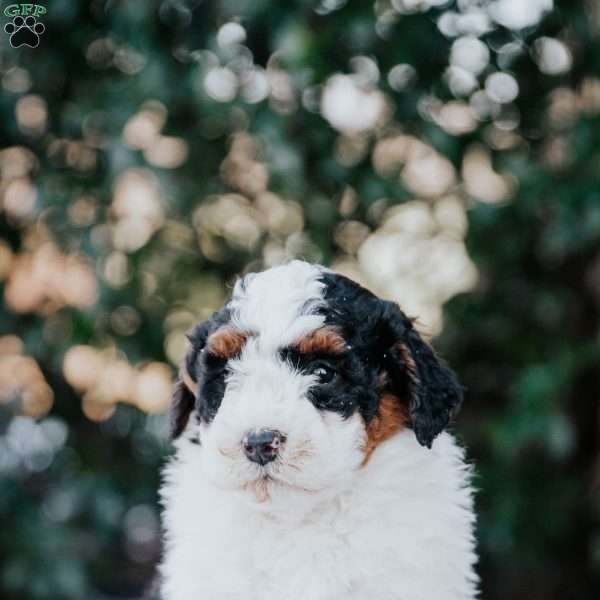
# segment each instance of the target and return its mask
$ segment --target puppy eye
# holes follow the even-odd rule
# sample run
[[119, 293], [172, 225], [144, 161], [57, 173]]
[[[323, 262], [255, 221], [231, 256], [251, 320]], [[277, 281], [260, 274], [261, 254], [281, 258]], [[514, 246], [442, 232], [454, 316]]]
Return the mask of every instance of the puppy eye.
[[327, 383], [331, 381], [335, 375], [335, 371], [331, 368], [323, 364], [319, 364], [314, 367], [311, 372], [314, 376], [318, 377], [320, 383]]

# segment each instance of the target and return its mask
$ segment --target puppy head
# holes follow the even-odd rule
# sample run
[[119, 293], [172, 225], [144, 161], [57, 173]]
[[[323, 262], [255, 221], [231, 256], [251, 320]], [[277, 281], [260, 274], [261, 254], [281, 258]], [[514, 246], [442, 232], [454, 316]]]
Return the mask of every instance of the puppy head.
[[317, 266], [297, 261], [257, 274], [248, 275], [236, 284], [232, 300], [209, 320], [198, 325], [190, 335], [190, 348], [175, 389], [171, 413], [172, 436], [201, 444], [200, 468], [218, 487], [251, 491], [259, 500], [270, 500], [275, 494], [316, 493], [335, 487], [364, 464], [380, 443], [405, 428], [412, 429], [420, 444], [430, 448], [435, 438], [448, 424], [460, 405], [462, 390], [453, 373], [441, 363], [396, 304], [381, 300], [349, 279]]

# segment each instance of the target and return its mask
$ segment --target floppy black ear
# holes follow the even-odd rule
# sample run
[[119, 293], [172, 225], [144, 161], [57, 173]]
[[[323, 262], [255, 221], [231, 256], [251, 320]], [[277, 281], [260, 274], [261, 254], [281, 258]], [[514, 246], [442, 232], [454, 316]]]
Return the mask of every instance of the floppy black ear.
[[432, 348], [425, 342], [414, 328], [411, 320], [393, 303], [385, 301], [383, 320], [386, 327], [387, 348], [384, 358], [384, 368], [389, 373], [392, 390], [400, 399], [407, 397], [409, 414], [416, 437], [419, 443], [430, 448], [434, 439], [446, 428], [459, 409], [462, 401], [463, 389], [452, 370], [447, 367], [436, 355]]
[[204, 348], [209, 334], [230, 320], [230, 311], [225, 308], [214, 313], [211, 318], [197, 324], [187, 335], [190, 344], [173, 391], [170, 413], [170, 428], [171, 440], [181, 435], [187, 424], [190, 415], [196, 406], [196, 397], [192, 390], [197, 388], [200, 375], [199, 358]]
[[197, 386], [197, 376], [196, 371], [198, 355], [204, 347], [208, 331], [208, 322], [203, 322], [196, 326], [187, 336], [190, 343], [190, 347], [187, 352], [173, 390], [170, 412], [170, 434], [172, 440], [180, 436], [185, 428], [189, 419], [190, 413], [195, 409], [196, 397], [192, 390]]
[[186, 426], [190, 415], [195, 405], [195, 398], [184, 381], [181, 376], [177, 380], [173, 391], [169, 418], [170, 422], [170, 431], [171, 439], [175, 439], [182, 433]]

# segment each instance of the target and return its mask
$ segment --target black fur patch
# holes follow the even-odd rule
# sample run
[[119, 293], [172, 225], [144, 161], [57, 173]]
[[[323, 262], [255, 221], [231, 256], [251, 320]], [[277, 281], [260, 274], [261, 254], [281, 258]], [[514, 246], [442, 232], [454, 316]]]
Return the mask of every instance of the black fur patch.
[[210, 421], [215, 416], [224, 394], [226, 361], [218, 357], [210, 356], [208, 352], [204, 351], [207, 339], [212, 332], [230, 321], [230, 311], [225, 308], [215, 313], [209, 319], [198, 324], [188, 336], [190, 343], [190, 348], [185, 358], [185, 369], [196, 385], [196, 394], [192, 393], [181, 380], [176, 383], [170, 413], [171, 433], [172, 439], [177, 437], [183, 432], [193, 409], [205, 420]]
[[302, 353], [293, 348], [284, 348], [279, 355], [286, 361], [295, 369], [308, 374], [315, 373], [324, 368], [330, 371], [331, 377], [314, 385], [309, 392], [309, 398], [317, 409], [337, 412], [345, 418], [349, 417], [358, 409], [363, 413], [368, 412], [368, 407], [374, 405], [376, 401], [376, 375], [351, 350], [340, 354], [329, 354], [320, 352]]
[[[361, 399], [356, 403], [367, 425], [378, 412], [380, 398], [385, 393], [390, 393], [407, 404], [415, 433], [420, 444], [430, 447], [435, 437], [445, 428], [460, 406], [463, 391], [453, 372], [438, 359], [430, 346], [424, 342], [414, 328], [412, 322], [394, 303], [382, 300], [344, 276], [328, 273], [321, 276], [325, 286], [326, 306], [320, 309], [328, 325], [332, 325], [341, 330], [351, 349], [354, 360], [352, 367], [353, 378], [361, 381], [352, 384], [359, 387]], [[338, 390], [330, 390], [333, 395], [349, 395], [348, 403], [356, 396], [356, 390], [349, 391], [341, 385]], [[411, 353], [405, 357], [399, 349], [401, 344]], [[345, 404], [344, 400], [338, 400], [340, 404]]]

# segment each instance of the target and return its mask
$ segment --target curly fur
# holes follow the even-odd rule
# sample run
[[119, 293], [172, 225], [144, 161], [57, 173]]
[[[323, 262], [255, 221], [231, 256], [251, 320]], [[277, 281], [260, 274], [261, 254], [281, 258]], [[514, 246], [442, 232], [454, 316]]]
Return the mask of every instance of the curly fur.
[[[172, 431], [177, 452], [165, 470], [161, 494], [164, 505], [165, 555], [161, 567], [163, 600], [468, 600], [476, 597], [474, 518], [470, 472], [461, 449], [445, 429], [461, 404], [462, 390], [453, 373], [439, 359], [396, 305], [379, 299], [350, 280], [314, 265], [297, 261], [240, 279], [227, 306], [192, 332], [182, 380], [176, 385], [172, 408]], [[277, 430], [286, 436], [276, 460], [262, 466], [244, 456], [242, 440], [248, 432], [264, 429]]]

